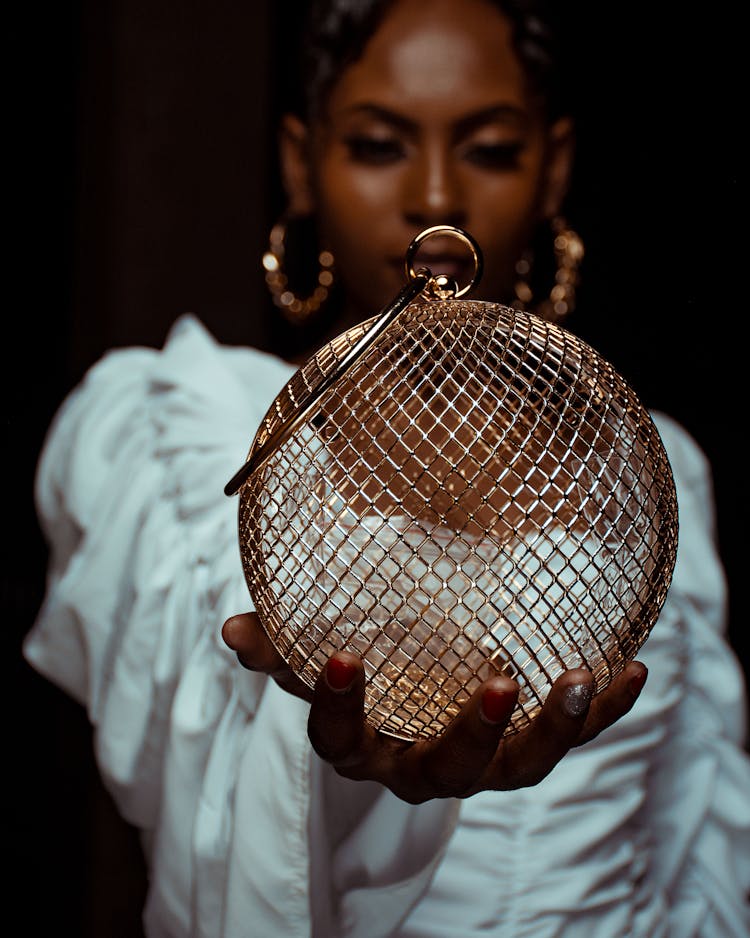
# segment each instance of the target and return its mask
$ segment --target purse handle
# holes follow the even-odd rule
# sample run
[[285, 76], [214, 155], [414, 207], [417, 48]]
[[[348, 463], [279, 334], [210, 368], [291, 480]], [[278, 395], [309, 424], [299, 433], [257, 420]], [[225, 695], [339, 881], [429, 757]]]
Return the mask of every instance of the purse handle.
[[[461, 297], [478, 284], [483, 272], [482, 252], [474, 238], [463, 229], [447, 225], [439, 225], [426, 228], [412, 240], [405, 255], [406, 285], [375, 319], [372, 325], [348, 351], [333, 369], [313, 388], [289, 418], [277, 427], [261, 446], [252, 448], [247, 460], [224, 487], [224, 495], [231, 496], [239, 492], [245, 482], [293, 433], [298, 426], [307, 420], [322, 396], [355, 365], [381, 334], [417, 296], [424, 292], [431, 300], [447, 300]], [[447, 235], [456, 237], [469, 247], [474, 263], [474, 274], [469, 283], [460, 288], [456, 282], [445, 275], [433, 275], [428, 267], [414, 268], [414, 260], [420, 246], [429, 238]]]

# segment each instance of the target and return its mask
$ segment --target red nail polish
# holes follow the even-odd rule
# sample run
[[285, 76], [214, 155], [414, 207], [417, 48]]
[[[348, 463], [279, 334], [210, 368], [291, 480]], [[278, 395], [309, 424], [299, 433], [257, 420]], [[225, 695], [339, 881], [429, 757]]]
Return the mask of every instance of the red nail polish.
[[489, 687], [483, 692], [480, 710], [480, 715], [487, 723], [494, 724], [502, 723], [507, 721], [509, 716], [509, 704], [508, 693], [497, 689], [493, 687]]
[[351, 663], [335, 658], [331, 658], [327, 663], [325, 671], [325, 675], [326, 681], [330, 689], [338, 693], [346, 692], [353, 684], [356, 674], [356, 669]]

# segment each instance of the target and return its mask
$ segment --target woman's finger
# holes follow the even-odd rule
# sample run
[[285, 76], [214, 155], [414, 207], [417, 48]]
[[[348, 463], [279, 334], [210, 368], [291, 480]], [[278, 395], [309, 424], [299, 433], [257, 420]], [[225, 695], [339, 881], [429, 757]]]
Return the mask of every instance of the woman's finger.
[[477, 690], [458, 716], [438, 739], [415, 747], [408, 753], [404, 761], [412, 763], [410, 774], [415, 783], [411, 800], [439, 797], [460, 797], [472, 789], [495, 755], [518, 698], [519, 688], [515, 682], [503, 675], [488, 680]]
[[566, 671], [554, 684], [539, 714], [528, 728], [505, 740], [499, 749], [498, 756], [489, 770], [489, 777], [482, 779], [482, 787], [506, 790], [534, 785], [543, 779], [578, 741], [585, 726], [595, 686], [591, 672], [580, 668]]
[[330, 658], [321, 672], [315, 688], [308, 720], [308, 733], [312, 746], [318, 755], [338, 770], [361, 763], [366, 757], [365, 740], [368, 730], [365, 724], [364, 711], [365, 674], [362, 661], [351, 652], [339, 651]]
[[222, 628], [222, 637], [226, 645], [235, 652], [240, 663], [249, 670], [265, 673], [272, 677], [285, 691], [309, 702], [312, 697], [312, 692], [290, 668], [268, 637], [256, 613], [245, 613], [228, 618]]
[[271, 674], [285, 667], [285, 662], [269, 639], [261, 625], [257, 614], [253, 612], [233, 616], [226, 620], [222, 628], [222, 637], [226, 645], [236, 653], [241, 664], [247, 669]]
[[626, 714], [636, 702], [646, 682], [648, 671], [643, 663], [635, 661], [628, 664], [622, 673], [612, 681], [608, 687], [593, 699], [586, 721], [576, 746], [581, 745], [591, 740]]

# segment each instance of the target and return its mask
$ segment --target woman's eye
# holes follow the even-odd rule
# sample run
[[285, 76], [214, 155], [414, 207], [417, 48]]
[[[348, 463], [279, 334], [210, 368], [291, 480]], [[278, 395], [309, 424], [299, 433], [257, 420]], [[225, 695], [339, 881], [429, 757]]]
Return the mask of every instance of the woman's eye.
[[382, 138], [363, 136], [354, 136], [347, 139], [346, 143], [351, 159], [357, 162], [373, 165], [385, 165], [399, 160], [404, 154], [404, 148], [398, 140], [390, 138]]
[[469, 145], [464, 152], [464, 158], [474, 165], [483, 168], [494, 170], [509, 170], [516, 169], [519, 165], [519, 158], [524, 145], [519, 142], [511, 143], [481, 144]]

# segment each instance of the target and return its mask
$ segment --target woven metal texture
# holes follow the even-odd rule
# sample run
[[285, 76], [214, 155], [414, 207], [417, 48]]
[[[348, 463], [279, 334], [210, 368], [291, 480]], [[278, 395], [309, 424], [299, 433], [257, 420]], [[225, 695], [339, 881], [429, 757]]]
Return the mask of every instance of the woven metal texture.
[[[414, 301], [350, 370], [322, 396], [314, 410], [248, 479], [240, 491], [239, 542], [248, 588], [266, 632], [293, 669], [312, 687], [332, 652], [345, 647], [363, 657], [367, 674], [366, 715], [375, 728], [405, 740], [440, 734], [482, 681], [499, 671], [520, 684], [519, 702], [507, 732], [516, 732], [536, 717], [554, 681], [564, 670], [583, 665], [592, 670], [599, 691], [632, 659], [647, 637], [665, 600], [676, 558], [678, 523], [673, 476], [657, 429], [631, 387], [595, 350], [561, 327], [504, 306], [476, 301]], [[365, 323], [320, 350], [288, 383], [269, 410], [252, 444], [257, 448], [298, 411], [309, 394], [367, 329]]]

